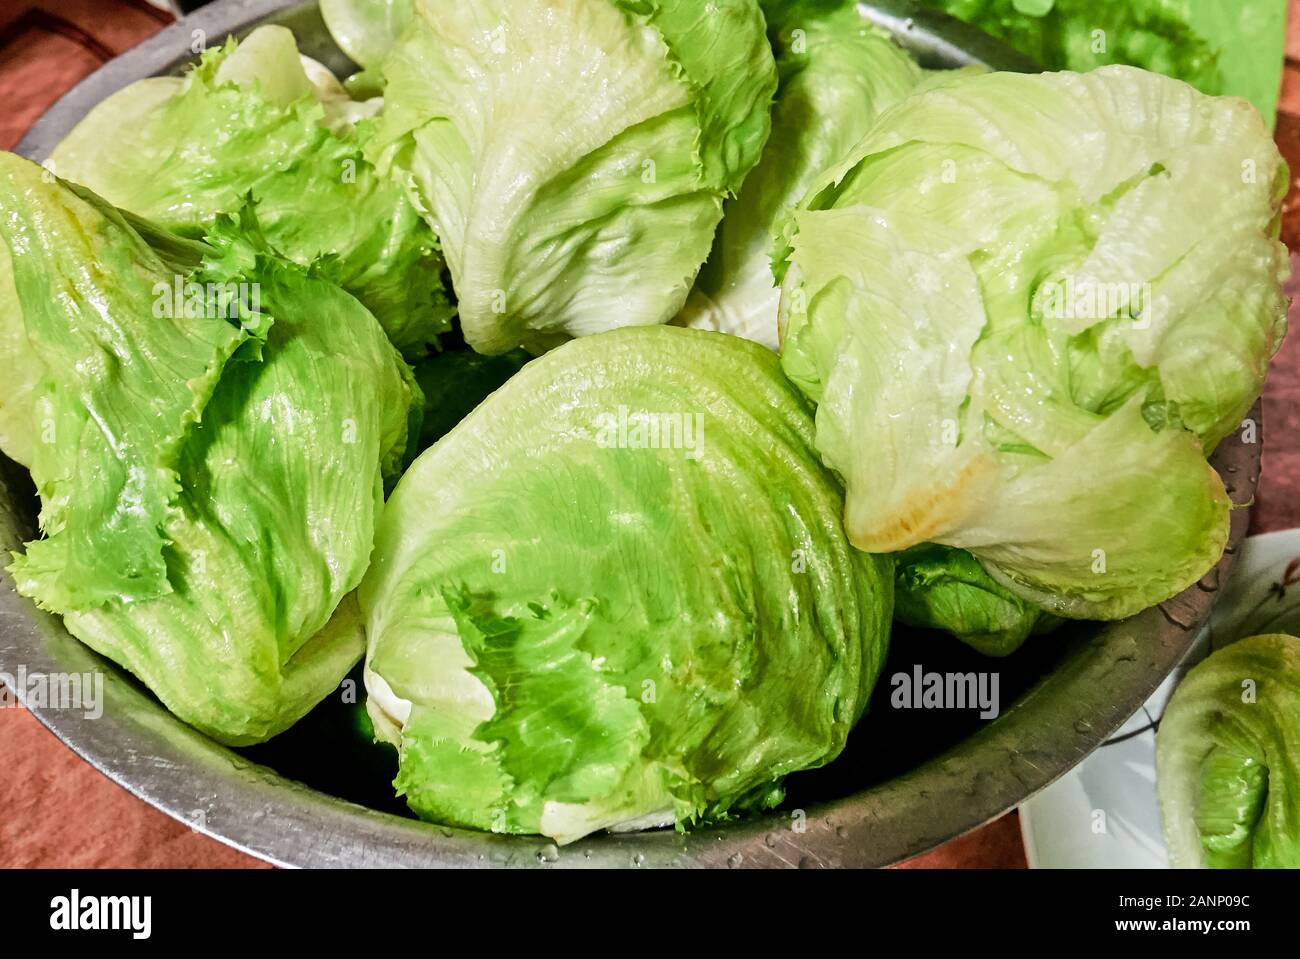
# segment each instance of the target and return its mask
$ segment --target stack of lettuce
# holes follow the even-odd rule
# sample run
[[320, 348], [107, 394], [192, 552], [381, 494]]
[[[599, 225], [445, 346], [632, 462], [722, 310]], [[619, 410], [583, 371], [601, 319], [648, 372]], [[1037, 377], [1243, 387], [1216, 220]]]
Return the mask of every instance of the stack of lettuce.
[[597, 829], [714, 821], [779, 803], [785, 775], [833, 760], [868, 703], [895, 616], [1002, 656], [1065, 618], [1118, 619], [1172, 596], [1214, 566], [1226, 542], [1230, 501], [1206, 458], [1251, 408], [1285, 327], [1278, 211], [1288, 176], [1257, 110], [1220, 92], [1264, 94], [1236, 53], [1180, 43], [1204, 17], [1103, 4], [1108, 23], [1135, 25], [1120, 48], [1084, 64], [1077, 3], [942, 3], [1058, 67], [1133, 61], [1181, 75], [1203, 89], [1127, 66], [1038, 76], [924, 71], [844, 0], [323, 0], [322, 11], [341, 46], [364, 70], [342, 86], [276, 26], [207, 52], [186, 76], [137, 82], [100, 104], [54, 153], [51, 174], [7, 154], [0, 161], [0, 363], [11, 384], [0, 408], [0, 448], [33, 471], [44, 532], [11, 567], [20, 590], [62, 616], [69, 630], [143, 679], [176, 714], [227, 744], [260, 742], [298, 720], [362, 658], [375, 731], [399, 750], [398, 789], [423, 818], [569, 841]]

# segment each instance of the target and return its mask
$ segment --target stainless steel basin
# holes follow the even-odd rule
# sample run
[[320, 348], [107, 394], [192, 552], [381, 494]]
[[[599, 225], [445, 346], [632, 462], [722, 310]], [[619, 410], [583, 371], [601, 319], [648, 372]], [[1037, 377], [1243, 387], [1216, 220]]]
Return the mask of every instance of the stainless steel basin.
[[[825, 769], [792, 777], [787, 805], [769, 816], [681, 835], [666, 831], [622, 836], [596, 836], [559, 850], [540, 839], [497, 836], [424, 824], [391, 811], [368, 808], [286, 777], [285, 772], [318, 785], [347, 782], [349, 770], [333, 768], [330, 776], [288, 761], [291, 750], [268, 748], [238, 752], [219, 746], [174, 718], [140, 684], [69, 636], [57, 620], [16, 594], [6, 573], [0, 593], [0, 672], [101, 672], [105, 678], [103, 716], [34, 706], [35, 716], [88, 762], [143, 799], [219, 840], [277, 864], [305, 866], [877, 866], [914, 856], [1004, 813], [1072, 767], [1134, 713], [1188, 649], [1193, 633], [1207, 615], [1245, 529], [1258, 475], [1260, 446], [1232, 436], [1213, 458], [1236, 504], [1229, 550], [1212, 574], [1180, 596], [1122, 624], [1079, 624], [1032, 642], [1008, 661], [981, 660], [954, 642], [922, 633], [897, 634], [885, 675], [921, 662], [928, 669], [998, 670], [1002, 676], [1004, 713], [991, 723], [892, 712], [879, 696], [840, 759]], [[35, 126], [18, 150], [42, 160], [90, 107], [120, 87], [145, 76], [174, 72], [189, 61], [198, 30], [210, 45], [270, 19], [293, 27], [305, 52], [345, 75], [351, 66], [328, 38], [315, 5], [268, 0], [223, 0], [199, 11], [107, 65], [60, 100]], [[903, 2], [862, 4], [864, 14], [891, 31], [929, 67], [984, 63], [1003, 69], [1032, 69], [1032, 65], [976, 31]], [[25, 471], [0, 457], [0, 550], [14, 550], [35, 536], [35, 496]], [[1153, 477], [1152, 496], [1159, 496], [1159, 477]], [[346, 796], [347, 788], [322, 785]]]

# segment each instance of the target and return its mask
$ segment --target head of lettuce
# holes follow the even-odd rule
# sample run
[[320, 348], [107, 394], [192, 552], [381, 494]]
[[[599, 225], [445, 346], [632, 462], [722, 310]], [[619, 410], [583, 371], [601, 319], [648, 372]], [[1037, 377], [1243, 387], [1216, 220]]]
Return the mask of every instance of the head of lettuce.
[[847, 485], [846, 525], [850, 539], [863, 550], [888, 553], [928, 542], [969, 550], [1001, 586], [1059, 616], [1117, 619], [1167, 599], [1198, 579], [1218, 560], [1227, 538], [1230, 501], [1206, 457], [1225, 436], [1242, 426], [1284, 332], [1286, 253], [1276, 236], [1287, 171], [1259, 113], [1242, 99], [1207, 97], [1184, 83], [1130, 67], [1106, 67], [1088, 74], [992, 74], [941, 79], [884, 114], [848, 157], [813, 186], [785, 226], [782, 308], [784, 370], [817, 405], [817, 450]]
[[359, 593], [368, 633], [366, 680], [376, 730], [400, 748], [399, 790], [420, 817], [503, 833], [544, 834], [564, 843], [603, 828], [687, 825], [777, 804], [786, 774], [826, 763], [840, 752], [882, 665], [892, 607], [892, 560], [854, 551], [840, 526], [842, 494], [812, 449], [812, 419], [771, 352], [738, 337], [667, 326], [617, 330], [573, 341], [526, 366], [411, 466], [385, 507], [371, 567]]
[[497, 354], [522, 346], [537, 354], [570, 339], [619, 326], [665, 323], [679, 311], [712, 243], [724, 204], [758, 160], [770, 129], [770, 105], [777, 78], [758, 0], [477, 0], [415, 0], [412, 19], [383, 62], [385, 107], [377, 138], [366, 147], [381, 168], [406, 184], [440, 238], [456, 291], [464, 337], [480, 353]]
[[204, 241], [180, 240], [11, 154], [0, 152], [0, 372], [9, 386], [0, 405], [0, 448], [30, 469], [41, 503], [41, 533], [9, 567], [18, 591], [61, 616], [69, 632], [139, 677], [175, 715], [232, 746], [261, 741], [288, 727], [331, 691], [360, 657], [364, 644], [353, 591], [368, 562], [385, 479], [395, 475], [406, 447], [409, 411], [419, 396], [409, 371], [371, 313], [335, 284], [279, 256], [267, 246], [252, 215], [217, 218]]
[[1157, 781], [1163, 830], [1171, 866], [1178, 868], [1300, 868], [1300, 705], [1300, 639], [1282, 633], [1246, 637], [1218, 650], [1189, 671], [1176, 690], [1161, 719], [1156, 746]]

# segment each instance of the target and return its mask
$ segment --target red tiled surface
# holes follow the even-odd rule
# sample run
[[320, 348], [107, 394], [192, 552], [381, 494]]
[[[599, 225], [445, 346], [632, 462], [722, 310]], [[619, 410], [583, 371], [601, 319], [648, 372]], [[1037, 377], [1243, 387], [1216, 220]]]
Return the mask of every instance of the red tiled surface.
[[[137, 799], [86, 764], [22, 709], [0, 709], [0, 867], [257, 867], [265, 865], [197, 833]], [[0, 147], [11, 148], [35, 119], [66, 90], [112, 55], [122, 52], [160, 28], [163, 20], [141, 0], [5, 0], [0, 18]], [[1294, 496], [1296, 477], [1300, 477], [1300, 334], [1290, 338], [1275, 360], [1265, 398], [1264, 468], [1251, 532], [1300, 526], [1300, 497]], [[1026, 862], [1015, 812], [905, 864], [902, 868], [1025, 868]], [[1278, 126], [1278, 142], [1295, 172], [1300, 173], [1300, 17], [1294, 9], [1288, 31], [1288, 65]], [[1300, 192], [1294, 184], [1284, 220], [1284, 237], [1293, 250], [1300, 248]], [[1300, 332], [1300, 310], [1292, 310], [1292, 327]], [[52, 25], [50, 13], [66, 22]]]

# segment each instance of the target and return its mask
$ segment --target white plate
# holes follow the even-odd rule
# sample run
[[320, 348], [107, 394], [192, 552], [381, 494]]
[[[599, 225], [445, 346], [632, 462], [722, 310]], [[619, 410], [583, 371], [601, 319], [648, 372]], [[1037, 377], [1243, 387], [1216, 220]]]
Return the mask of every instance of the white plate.
[[1160, 827], [1155, 781], [1155, 727], [1176, 685], [1186, 671], [1212, 651], [1246, 636], [1271, 632], [1300, 633], [1300, 528], [1254, 536], [1245, 541], [1206, 628], [1202, 631], [1187, 659], [1120, 730], [1082, 763], [1020, 807], [1020, 822], [1029, 866], [1036, 868], [1167, 868], [1166, 852]]

